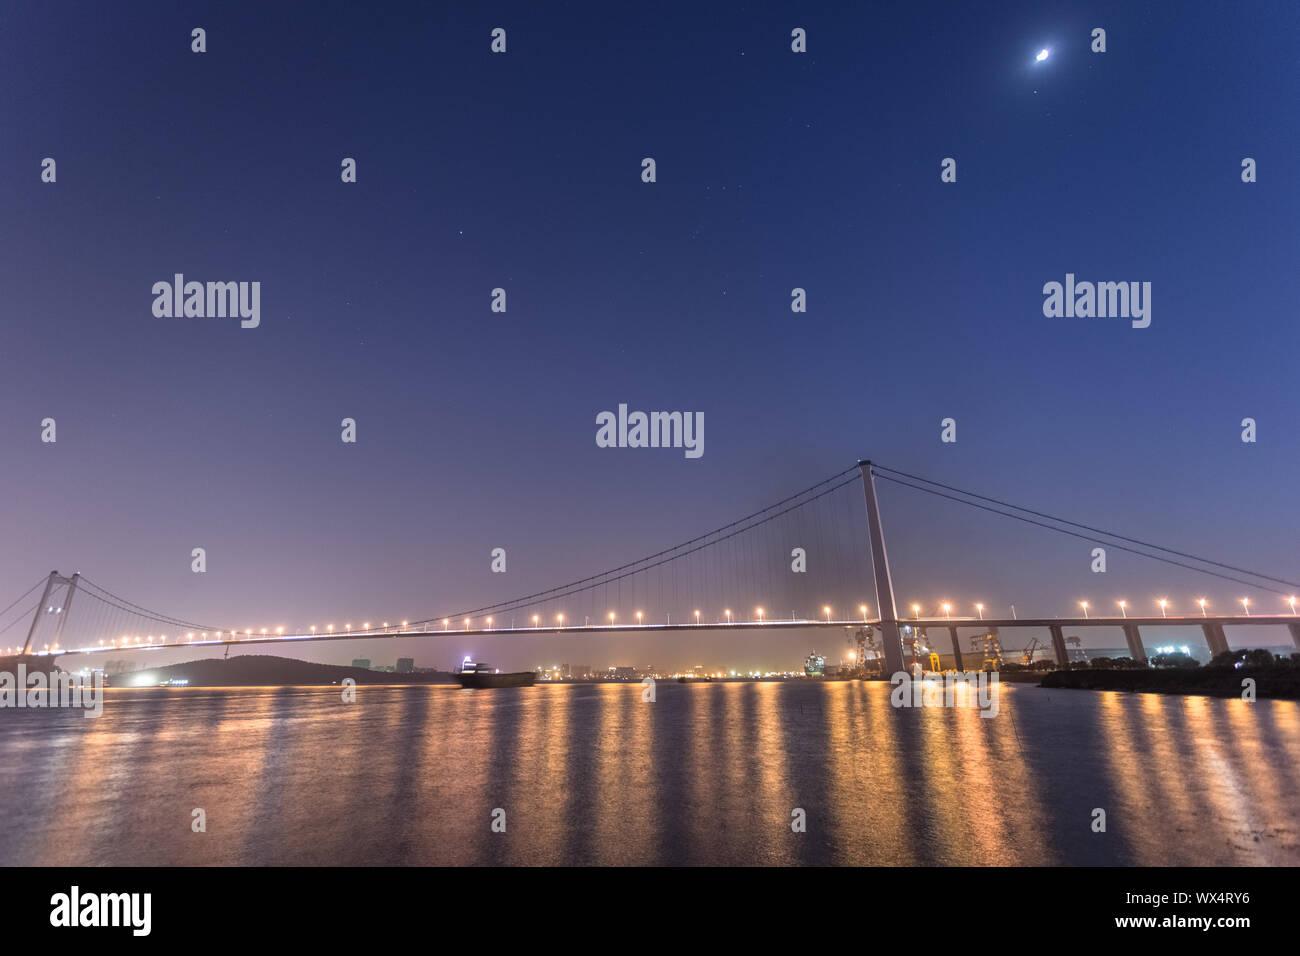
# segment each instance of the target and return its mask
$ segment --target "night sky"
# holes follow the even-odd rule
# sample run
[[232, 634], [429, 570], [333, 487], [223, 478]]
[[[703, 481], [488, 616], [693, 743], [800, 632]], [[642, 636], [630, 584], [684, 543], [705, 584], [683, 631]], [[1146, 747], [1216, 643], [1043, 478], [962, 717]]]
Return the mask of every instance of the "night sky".
[[[29, 4], [0, 12], [0, 277], [4, 287], [0, 386], [0, 606], [50, 570], [79, 571], [143, 606], [221, 626], [288, 626], [440, 615], [583, 577], [726, 523], [852, 465], [860, 457], [1148, 540], [1296, 580], [1297, 356], [1299, 6], [1282, 1], [1229, 8], [1217, 3], [894, 4], [818, 12], [805, 5], [345, 4]], [[1078, 601], [1187, 610], [1201, 594], [1225, 612], [1248, 593], [1255, 607], [1284, 611], [1282, 598], [1111, 551], [1107, 575], [1089, 572], [1089, 545], [882, 483], [883, 516], [898, 599], [1073, 616]], [[317, 659], [415, 657], [443, 665], [464, 649], [509, 667], [587, 658], [589, 663], [798, 665], [809, 641], [785, 636], [739, 652], [727, 637], [574, 642], [570, 637], [467, 646], [320, 644]], [[703, 411], [706, 451], [597, 448], [595, 415], [623, 402], [633, 409]], [[155, 318], [151, 286], [180, 272], [197, 281], [260, 281], [261, 327], [226, 318]], [[1151, 282], [1153, 321], [1044, 317], [1042, 286], [1070, 272], [1082, 280]], [[493, 547], [507, 549], [508, 573], [489, 572]], [[207, 53], [191, 53], [191, 28], [207, 29]], [[1107, 30], [1107, 53], [1089, 52], [1093, 27]], [[342, 158], [357, 159], [357, 183], [340, 182]], [[957, 419], [957, 443], [940, 442], [942, 418]], [[207, 573], [190, 572], [192, 548], [207, 549]], [[1258, 183], [1241, 182], [1242, 158], [1258, 161]], [[792, 288], [807, 289], [807, 314], [791, 312]], [[957, 159], [957, 183], [939, 181], [943, 158]], [[492, 28], [507, 30], [507, 53], [490, 52]], [[792, 28], [807, 30], [808, 53], [791, 52]], [[41, 443], [43, 418], [57, 419], [57, 444]], [[41, 182], [42, 158], [57, 160], [57, 183]], [[641, 182], [642, 158], [657, 160], [657, 183]], [[494, 287], [507, 290], [508, 312], [489, 310]], [[357, 420], [357, 443], [339, 440], [344, 417]], [[1242, 418], [1258, 422], [1258, 442], [1242, 443]]]

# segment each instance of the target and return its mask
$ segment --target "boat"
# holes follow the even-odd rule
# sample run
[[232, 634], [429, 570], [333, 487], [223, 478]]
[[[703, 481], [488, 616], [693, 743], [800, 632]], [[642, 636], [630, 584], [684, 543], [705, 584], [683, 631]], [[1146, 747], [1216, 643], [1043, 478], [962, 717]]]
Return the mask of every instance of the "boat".
[[453, 672], [462, 688], [474, 688], [478, 689], [533, 686], [536, 675], [533, 671], [504, 673], [482, 662], [474, 662], [467, 658], [461, 664], [459, 670]]
[[825, 657], [813, 651], [807, 658], [804, 666], [806, 674], [810, 677], [819, 677], [823, 676], [826, 668]]

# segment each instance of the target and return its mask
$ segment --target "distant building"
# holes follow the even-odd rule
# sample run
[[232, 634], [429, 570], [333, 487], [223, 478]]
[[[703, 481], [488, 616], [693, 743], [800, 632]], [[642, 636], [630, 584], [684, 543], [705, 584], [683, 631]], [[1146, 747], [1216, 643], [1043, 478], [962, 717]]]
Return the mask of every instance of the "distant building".
[[637, 669], [633, 666], [616, 666], [611, 669], [615, 678], [626, 680], [635, 679], [637, 675]]
[[573, 665], [571, 669], [571, 676], [575, 679], [586, 679], [590, 677], [590, 669], [589, 665]]
[[352, 659], [351, 667], [363, 669], [371, 669], [371, 659]]
[[396, 673], [415, 673], [414, 658], [398, 658], [396, 664]]

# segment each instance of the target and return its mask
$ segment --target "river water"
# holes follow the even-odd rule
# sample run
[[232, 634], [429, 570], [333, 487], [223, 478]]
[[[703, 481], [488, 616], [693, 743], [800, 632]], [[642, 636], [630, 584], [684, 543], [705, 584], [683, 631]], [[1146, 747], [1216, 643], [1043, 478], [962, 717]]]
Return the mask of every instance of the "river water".
[[[0, 864], [82, 865], [441, 864], [996, 864], [1298, 865], [1300, 856], [1300, 705], [1290, 701], [1247, 701], [1001, 686], [998, 715], [988, 720], [973, 708], [895, 709], [884, 683], [791, 681], [786, 683], [661, 683], [649, 703], [638, 684], [576, 684], [484, 691], [442, 686], [360, 687], [352, 704], [336, 688], [112, 689], [97, 720], [70, 710], [0, 710]], [[206, 833], [192, 830], [195, 808], [205, 811]], [[1105, 832], [1093, 832], [1097, 809], [1105, 811]], [[791, 830], [802, 809], [806, 832]]]

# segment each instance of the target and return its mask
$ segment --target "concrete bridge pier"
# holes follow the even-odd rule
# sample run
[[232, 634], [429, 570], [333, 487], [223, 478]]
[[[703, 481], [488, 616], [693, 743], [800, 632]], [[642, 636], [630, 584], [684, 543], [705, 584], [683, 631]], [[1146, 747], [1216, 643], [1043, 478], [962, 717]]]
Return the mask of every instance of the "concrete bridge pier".
[[963, 659], [959, 643], [958, 628], [955, 626], [948, 627], [954, 655], [955, 669], [959, 672], [964, 672]]
[[1063, 633], [1063, 629], [1061, 625], [1050, 625], [1049, 628], [1053, 648], [1057, 665], [1063, 668], [1067, 668], [1069, 663], [1068, 653], [1064, 639]]
[[1222, 624], [1216, 623], [1204, 623], [1202, 629], [1212, 657], [1217, 656], [1230, 650]]
[[1134, 623], [1123, 624], [1123, 630], [1131, 657], [1136, 662], [1147, 663], [1148, 659], [1141, 640], [1139, 626]]

